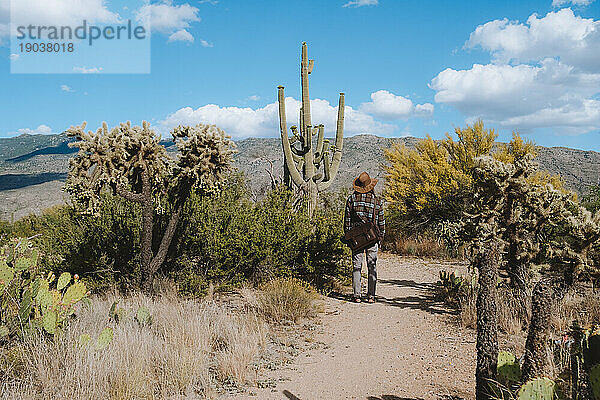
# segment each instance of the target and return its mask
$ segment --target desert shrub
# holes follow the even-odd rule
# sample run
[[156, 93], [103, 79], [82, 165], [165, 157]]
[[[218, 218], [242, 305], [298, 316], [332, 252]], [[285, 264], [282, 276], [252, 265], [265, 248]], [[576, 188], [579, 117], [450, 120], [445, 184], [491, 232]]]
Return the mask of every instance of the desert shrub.
[[101, 291], [116, 286], [123, 291], [137, 284], [136, 280], [138, 268], [139, 247], [140, 215], [140, 207], [120, 198], [104, 192], [98, 215], [94, 216], [81, 215], [69, 206], [58, 206], [45, 210], [40, 216], [32, 215], [23, 218], [12, 224], [10, 235], [20, 237], [35, 237], [33, 240], [40, 251], [40, 262], [42, 267], [56, 273], [67, 270], [84, 278], [92, 290]]
[[319, 306], [318, 301], [319, 297], [316, 291], [308, 284], [295, 278], [279, 278], [263, 284], [259, 288], [258, 301], [260, 313], [268, 320], [277, 323], [281, 323], [285, 321], [296, 322], [303, 318], [315, 316], [319, 310]]
[[[465, 210], [474, 194], [474, 169], [477, 157], [490, 156], [507, 164], [514, 164], [529, 156], [536, 154], [534, 142], [523, 140], [517, 132], [513, 132], [513, 139], [507, 144], [495, 142], [497, 135], [493, 129], [486, 129], [481, 120], [463, 129], [455, 128], [456, 140], [448, 133], [442, 141], [435, 141], [429, 137], [418, 142], [413, 149], [395, 144], [385, 152], [386, 172], [385, 197], [388, 203], [387, 222], [391, 234], [407, 237], [416, 237], [436, 230], [438, 223], [457, 220]], [[537, 171], [528, 178], [528, 183], [542, 185], [549, 182], [556, 189], [567, 192], [561, 177], [542, 171]]]
[[600, 210], [600, 185], [596, 185], [591, 187], [586, 195], [582, 198], [582, 204], [590, 211], [594, 213]]
[[[326, 290], [337, 277], [349, 274], [349, 250], [339, 239], [343, 233], [343, 196], [334, 194], [324, 196], [311, 221], [301, 209], [293, 193], [282, 187], [269, 191], [263, 200], [255, 202], [248, 190], [243, 175], [230, 175], [219, 194], [212, 196], [193, 193], [184, 208], [181, 220], [165, 262], [158, 272], [176, 281], [181, 293], [195, 296], [204, 294], [211, 283], [218, 289], [227, 289], [248, 281], [257, 283], [278, 277], [296, 276]], [[68, 206], [55, 207], [47, 210], [40, 216], [30, 215], [6, 227], [6, 237], [16, 236], [31, 237], [40, 251], [40, 262], [43, 267], [56, 273], [67, 270], [84, 278], [94, 292], [116, 288], [123, 293], [138, 286], [140, 253], [141, 210], [139, 206], [109, 193], [104, 193], [96, 216], [83, 216]], [[156, 231], [164, 231], [169, 215], [156, 214]], [[158, 239], [154, 243], [155, 248], [159, 246]]]
[[[35, 336], [14, 347], [0, 351], [0, 365], [8, 365], [11, 369], [0, 372], [3, 376], [0, 386], [0, 398], [21, 399], [41, 398], [62, 399], [107, 399], [212, 398], [225, 387], [236, 387], [248, 382], [255, 376], [253, 368], [266, 341], [266, 328], [255, 314], [235, 313], [211, 301], [206, 302], [175, 300], [162, 297], [153, 299], [137, 295], [126, 299], [110, 297], [105, 299], [93, 298], [93, 307], [81, 310], [63, 335], [53, 342]], [[152, 316], [152, 324], [141, 328], [131, 314], [118, 323], [108, 321], [109, 308], [116, 299], [125, 309], [147, 308]], [[93, 344], [82, 346], [79, 339], [83, 333], [96, 337], [108, 324], [113, 328], [113, 341], [105, 348], [99, 351]]]
[[439, 272], [439, 279], [436, 284], [437, 297], [448, 304], [453, 305], [459, 304], [460, 299], [465, 296], [466, 292], [470, 289], [467, 287], [471, 284], [467, 278], [458, 275], [457, 271], [450, 272], [443, 270]]
[[334, 278], [347, 272], [348, 264], [348, 250], [339, 239], [342, 235], [343, 201], [332, 202], [338, 206], [322, 206], [317, 209], [311, 221], [305, 213], [299, 211], [294, 194], [281, 186], [268, 193], [264, 199], [258, 202], [252, 202], [242, 177], [236, 175], [228, 181], [220, 194], [211, 199], [193, 197], [184, 214], [181, 231], [172, 250], [170, 272], [186, 294], [204, 293], [210, 282], [222, 285], [238, 285], [246, 280], [257, 283], [279, 277], [299, 277], [325, 289]]

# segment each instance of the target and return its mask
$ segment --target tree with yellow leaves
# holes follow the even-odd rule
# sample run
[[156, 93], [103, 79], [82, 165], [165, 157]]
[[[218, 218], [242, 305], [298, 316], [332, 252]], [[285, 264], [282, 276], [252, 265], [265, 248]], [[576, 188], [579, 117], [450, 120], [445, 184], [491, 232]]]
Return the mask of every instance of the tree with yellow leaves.
[[[388, 205], [390, 231], [398, 235], [411, 235], [420, 234], [428, 230], [435, 231], [437, 236], [449, 240], [454, 236], [448, 230], [452, 223], [460, 219], [466, 209], [474, 200], [474, 173], [476, 160], [483, 156], [490, 156], [494, 159], [508, 165], [516, 165], [536, 156], [536, 151], [534, 143], [521, 137], [518, 132], [514, 132], [512, 140], [505, 144], [495, 142], [497, 135], [493, 129], [486, 129], [482, 121], [477, 121], [471, 126], [455, 129], [456, 140], [449, 134], [441, 141], [435, 141], [429, 137], [418, 142], [413, 150], [401, 145], [395, 145], [385, 152], [387, 162], [385, 195]], [[509, 238], [504, 269], [509, 276], [512, 284], [521, 293], [528, 291], [530, 259], [520, 258], [523, 234], [516, 223], [508, 223], [505, 234]], [[560, 176], [536, 169], [525, 178], [527, 185], [543, 186], [548, 185], [576, 200], [576, 195], [566, 189]], [[507, 221], [515, 221], [514, 214], [521, 199], [508, 195], [503, 218]]]

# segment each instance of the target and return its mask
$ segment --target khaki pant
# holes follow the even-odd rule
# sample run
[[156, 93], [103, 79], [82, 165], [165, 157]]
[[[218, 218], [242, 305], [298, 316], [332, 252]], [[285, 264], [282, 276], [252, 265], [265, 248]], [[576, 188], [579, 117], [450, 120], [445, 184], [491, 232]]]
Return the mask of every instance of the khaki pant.
[[366, 260], [368, 272], [368, 287], [367, 296], [375, 296], [377, 277], [376, 264], [377, 260], [378, 244], [362, 251], [353, 253], [352, 257], [353, 271], [353, 293], [355, 297], [361, 297], [361, 271], [365, 254], [366, 254]]

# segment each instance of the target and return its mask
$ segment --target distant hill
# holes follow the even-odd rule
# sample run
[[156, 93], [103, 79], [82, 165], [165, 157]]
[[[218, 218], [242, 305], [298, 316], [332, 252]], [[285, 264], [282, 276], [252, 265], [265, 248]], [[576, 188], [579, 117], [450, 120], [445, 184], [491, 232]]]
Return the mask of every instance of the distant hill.
[[[17, 137], [0, 139], [0, 218], [9, 220], [16, 219], [33, 212], [38, 212], [47, 207], [65, 202], [66, 198], [60, 189], [68, 171], [68, 160], [76, 151], [67, 146], [68, 139], [64, 133], [59, 135], [22, 135]], [[412, 148], [418, 139], [410, 137], [406, 138], [384, 138], [371, 135], [358, 135], [344, 139], [342, 164], [338, 175], [331, 189], [335, 191], [345, 187], [349, 187], [353, 178], [363, 171], [369, 172], [372, 176], [380, 179], [379, 190], [383, 187], [383, 152], [394, 142], [401, 142]], [[541, 168], [562, 176], [570, 188], [580, 193], [586, 192], [588, 187], [599, 182], [600, 172], [600, 153], [592, 151], [585, 151], [561, 147], [538, 147], [538, 161]], [[253, 192], [259, 196], [267, 190], [270, 184], [270, 171], [276, 178], [281, 179], [283, 160], [280, 138], [250, 138], [237, 142], [236, 166], [246, 174]], [[169, 142], [163, 142], [170, 152], [176, 151], [174, 145]]]

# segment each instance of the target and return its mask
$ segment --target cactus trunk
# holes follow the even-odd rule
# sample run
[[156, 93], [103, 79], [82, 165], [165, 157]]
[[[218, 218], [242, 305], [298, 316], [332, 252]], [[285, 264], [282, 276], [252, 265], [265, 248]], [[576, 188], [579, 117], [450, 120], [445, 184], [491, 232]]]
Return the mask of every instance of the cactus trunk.
[[474, 262], [479, 272], [479, 287], [476, 304], [477, 310], [477, 346], [476, 389], [476, 400], [491, 400], [493, 396], [489, 386], [490, 382], [496, 380], [496, 371], [498, 356], [497, 299], [497, 290], [499, 255], [499, 251], [497, 243], [491, 243], [489, 247], [477, 255]]
[[[278, 96], [281, 138], [284, 155], [284, 182], [291, 189], [298, 188], [303, 192], [307, 205], [308, 212], [311, 217], [316, 207], [319, 193], [329, 188], [339, 169], [342, 155], [344, 120], [344, 94], [340, 92], [335, 146], [330, 148], [329, 141], [324, 138], [324, 125], [313, 126], [311, 117], [308, 75], [312, 73], [314, 61], [308, 59], [307, 45], [303, 42], [302, 47], [301, 70], [301, 106], [299, 116], [299, 132], [296, 126], [291, 127], [292, 137], [288, 137], [285, 103], [284, 86], [278, 86]], [[317, 135], [316, 149], [313, 145], [313, 135]], [[295, 146], [297, 141], [300, 147]], [[321, 167], [323, 172], [319, 173]]]
[[548, 344], [550, 341], [550, 319], [552, 314], [553, 290], [549, 282], [545, 280], [542, 280], [535, 285], [532, 295], [532, 316], [527, 336], [523, 367], [523, 375], [525, 380], [548, 376], [553, 376], [553, 367], [552, 356]]

